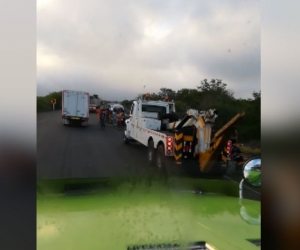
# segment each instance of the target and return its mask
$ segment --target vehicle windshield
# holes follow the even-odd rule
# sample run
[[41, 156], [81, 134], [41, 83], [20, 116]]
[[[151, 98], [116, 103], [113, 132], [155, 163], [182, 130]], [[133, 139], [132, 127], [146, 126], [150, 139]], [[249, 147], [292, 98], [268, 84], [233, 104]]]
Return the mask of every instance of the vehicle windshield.
[[[206, 242], [220, 249], [253, 249], [255, 240], [260, 240], [260, 165], [244, 174], [244, 164], [253, 157], [261, 157], [261, 140], [260, 44], [260, 4], [256, 1], [241, 2], [237, 5], [227, 1], [216, 0], [208, 1], [152, 1], [106, 2], [73, 0], [69, 1], [44, 1], [37, 7], [37, 72], [38, 76], [37, 119], [37, 176], [38, 180], [37, 221], [38, 249], [125, 249], [131, 245]], [[240, 184], [242, 180], [243, 193], [241, 199]]]
[[162, 113], [166, 113], [166, 107], [162, 106], [148, 105], [142, 105], [142, 112], [154, 112], [158, 113], [158, 112]]

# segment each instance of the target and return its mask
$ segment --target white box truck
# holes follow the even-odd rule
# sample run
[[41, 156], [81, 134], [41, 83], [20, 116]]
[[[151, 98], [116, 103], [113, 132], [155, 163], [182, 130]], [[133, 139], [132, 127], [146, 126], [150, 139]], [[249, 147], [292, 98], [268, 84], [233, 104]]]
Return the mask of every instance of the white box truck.
[[83, 126], [87, 126], [88, 125], [89, 117], [89, 108], [90, 98], [89, 93], [81, 91], [67, 90], [63, 90], [62, 93], [62, 120], [64, 125], [75, 124], [79, 124]]

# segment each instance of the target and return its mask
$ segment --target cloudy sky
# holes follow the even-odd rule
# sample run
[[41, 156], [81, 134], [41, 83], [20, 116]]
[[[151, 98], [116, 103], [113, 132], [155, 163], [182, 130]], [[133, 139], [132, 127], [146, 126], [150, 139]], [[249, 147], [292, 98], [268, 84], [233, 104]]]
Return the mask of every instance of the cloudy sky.
[[128, 0], [37, 0], [37, 95], [45, 95], [50, 92], [65, 89], [84, 90], [108, 100], [121, 100], [134, 98], [141, 92], [158, 92], [162, 86], [176, 90], [183, 88], [194, 88], [199, 85], [201, 80], [215, 78], [222, 79], [235, 94], [237, 98], [246, 98], [251, 97], [251, 92], [260, 90], [260, 1], [256, 0], [172, 0], [167, 1], [155, 0], [132, 1]]

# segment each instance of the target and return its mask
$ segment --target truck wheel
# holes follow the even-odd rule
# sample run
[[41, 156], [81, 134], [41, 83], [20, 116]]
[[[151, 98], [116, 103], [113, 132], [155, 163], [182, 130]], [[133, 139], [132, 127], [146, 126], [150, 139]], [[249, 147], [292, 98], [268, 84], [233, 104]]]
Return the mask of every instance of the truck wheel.
[[164, 163], [164, 148], [162, 144], [160, 144], [157, 149], [156, 160], [157, 167], [160, 169], [163, 167]]
[[156, 163], [158, 170], [160, 173], [164, 173], [166, 170], [166, 157], [164, 152], [165, 152], [163, 144], [160, 144], [157, 149], [156, 156]]
[[123, 140], [125, 144], [129, 144], [129, 141], [125, 134], [125, 132], [124, 130], [123, 136]]
[[148, 163], [150, 166], [154, 166], [155, 162], [155, 153], [154, 144], [153, 140], [150, 140], [148, 143], [148, 148], [147, 153]]
[[66, 119], [62, 119], [63, 125], [66, 126], [67, 126], [67, 120]]

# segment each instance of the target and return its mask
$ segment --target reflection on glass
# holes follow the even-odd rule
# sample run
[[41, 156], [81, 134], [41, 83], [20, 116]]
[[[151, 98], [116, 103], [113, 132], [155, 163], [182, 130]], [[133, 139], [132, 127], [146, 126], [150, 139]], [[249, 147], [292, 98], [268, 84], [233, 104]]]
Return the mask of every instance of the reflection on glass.
[[261, 217], [259, 213], [255, 211], [248, 211], [248, 210], [245, 206], [241, 206], [240, 210], [240, 214], [243, 220], [247, 222], [248, 224], [255, 225], [260, 225], [261, 221]]
[[244, 177], [251, 185], [256, 186], [260, 186], [261, 184], [261, 159], [259, 158], [256, 158], [249, 160], [245, 165], [243, 173], [244, 173]]

